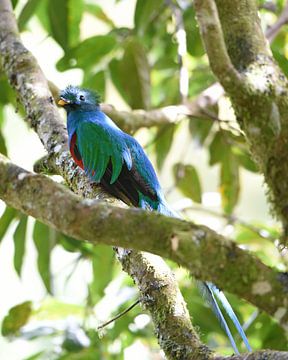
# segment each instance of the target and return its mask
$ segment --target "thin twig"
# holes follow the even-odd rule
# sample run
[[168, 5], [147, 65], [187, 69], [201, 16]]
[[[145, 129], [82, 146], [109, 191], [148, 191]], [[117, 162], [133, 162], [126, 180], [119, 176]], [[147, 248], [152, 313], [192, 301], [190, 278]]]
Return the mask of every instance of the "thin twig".
[[189, 210], [198, 211], [202, 211], [209, 214], [225, 219], [231, 223], [237, 223], [248, 229], [256, 234], [260, 237], [269, 240], [273, 242], [279, 238], [273, 236], [267, 231], [249, 223], [241, 219], [236, 216], [218, 212], [214, 210], [205, 208], [201, 206], [193, 205], [191, 205], [181, 209], [183, 211]]
[[118, 314], [114, 317], [108, 321], [104, 323], [97, 327], [97, 331], [98, 330], [102, 329], [118, 319], [123, 316], [131, 310], [137, 305], [140, 303], [140, 299], [137, 300], [137, 301], [133, 303], [133, 304], [123, 311]]
[[265, 34], [270, 43], [272, 42], [279, 32], [281, 30], [282, 26], [288, 24], [288, 1], [287, 1], [282, 13], [274, 24], [266, 30]]

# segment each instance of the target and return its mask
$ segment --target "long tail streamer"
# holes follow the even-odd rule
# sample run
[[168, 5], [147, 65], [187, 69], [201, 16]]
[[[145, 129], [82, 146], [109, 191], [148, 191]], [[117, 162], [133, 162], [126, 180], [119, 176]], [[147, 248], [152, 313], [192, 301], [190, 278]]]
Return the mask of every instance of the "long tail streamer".
[[[213, 283], [207, 282], [197, 281], [197, 286], [201, 294], [216, 316], [227, 335], [234, 351], [237, 355], [239, 352], [232, 334], [223, 314], [218, 304], [217, 299], [222, 304], [223, 308], [233, 323], [238, 332], [242, 339], [248, 351], [252, 351], [247, 338], [243, 329], [239, 321], [226, 297], [223, 292], [218, 289]], [[157, 211], [167, 216], [181, 218], [181, 216], [170, 208], [168, 204], [163, 200], [158, 207]]]

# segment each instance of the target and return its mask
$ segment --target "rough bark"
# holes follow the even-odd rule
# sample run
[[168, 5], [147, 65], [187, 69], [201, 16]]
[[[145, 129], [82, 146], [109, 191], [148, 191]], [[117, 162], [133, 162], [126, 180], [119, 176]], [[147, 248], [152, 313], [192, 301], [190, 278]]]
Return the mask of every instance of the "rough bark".
[[[165, 262], [161, 257], [152, 254], [131, 250], [125, 250], [121, 248], [117, 248], [118, 257], [120, 260], [124, 270], [131, 275], [140, 290], [142, 303], [152, 316], [155, 331], [160, 347], [164, 350], [165, 354], [169, 354], [168, 358], [175, 359], [207, 360], [215, 357], [206, 345], [201, 344], [198, 335], [192, 327], [186, 306], [178, 287], [175, 286], [175, 279], [171, 275], [171, 271]], [[171, 303], [171, 299], [178, 299], [177, 303]], [[178, 336], [166, 336], [173, 333]], [[140, 263], [145, 265], [140, 267], [137, 265]], [[139, 237], [137, 241], [143, 242]], [[161, 296], [159, 296], [159, 290], [161, 290]], [[186, 329], [190, 329], [189, 333]]]
[[[101, 198], [103, 194], [96, 191], [97, 186], [90, 184], [83, 172], [76, 168], [67, 149], [67, 131], [56, 107], [46, 79], [35, 58], [23, 45], [20, 39], [15, 18], [12, 9], [11, 2], [7, 0], [0, 0], [0, 53], [3, 67], [11, 85], [15, 90], [27, 114], [26, 120], [37, 133], [48, 153], [47, 163], [58, 173], [63, 176], [68, 185], [78, 194], [88, 198], [94, 197]], [[174, 309], [181, 309], [173, 322], [166, 321], [167, 327], [160, 327], [157, 321], [157, 316], [153, 311], [160, 313], [163, 309], [156, 307], [147, 306], [154, 320], [158, 338], [168, 359], [195, 359], [195, 354], [202, 354], [202, 358], [209, 358], [211, 351], [201, 343], [197, 334], [192, 326], [186, 306], [172, 273], [167, 267], [164, 283], [169, 281], [169, 285], [171, 292], [162, 319], [170, 318]], [[126, 268], [135, 281], [140, 284], [143, 279], [137, 279], [137, 273], [145, 279], [146, 268], [151, 268], [154, 272], [150, 274], [150, 280], [154, 278], [155, 285], [159, 283], [159, 271], [145, 254], [139, 254], [139, 261]], [[61, 202], [65, 200], [59, 196], [56, 213], [67, 225], [72, 218], [72, 213], [65, 221], [62, 212]], [[35, 181], [34, 194], [40, 195], [41, 187], [40, 182]], [[164, 296], [166, 287], [158, 286], [158, 298]], [[53, 200], [51, 193], [45, 200], [47, 209]], [[29, 210], [29, 206], [33, 207], [32, 198], [21, 211]], [[182, 326], [174, 327], [176, 319]], [[176, 347], [180, 357], [174, 356]], [[34, 179], [33, 175], [27, 175], [28, 179]], [[124, 262], [129, 262], [129, 255]], [[38, 214], [34, 213], [34, 217], [38, 218]], [[174, 347], [166, 345], [170, 342]], [[77, 209], [69, 208], [72, 212]], [[23, 172], [21, 176], [26, 176]], [[49, 216], [54, 216], [51, 212]], [[1, 183], [0, 187], [5, 186]], [[31, 190], [29, 193], [32, 197]]]
[[[123, 209], [95, 201], [80, 199], [62, 186], [50, 180], [44, 176], [32, 174], [11, 164], [1, 156], [0, 173], [1, 182], [0, 189], [1, 197], [9, 204], [76, 238], [93, 242], [101, 242], [113, 245], [133, 247], [164, 255], [185, 266], [197, 277], [206, 280], [211, 280], [220, 286], [240, 295], [276, 317], [286, 326], [287, 322], [286, 299], [287, 280], [285, 275], [267, 267], [255, 258], [206, 228], [174, 219], [166, 218], [158, 214], [150, 214], [134, 209]], [[95, 195], [95, 189], [74, 165], [67, 151], [65, 127], [56, 109], [45, 78], [36, 61], [23, 46], [19, 38], [16, 24], [9, 1], [3, 0], [0, 3], [0, 49], [3, 65], [8, 77], [27, 113], [27, 120], [36, 131], [49, 155], [49, 164], [61, 174], [72, 189], [79, 194], [90, 197]], [[212, 356], [208, 349], [202, 345], [192, 327], [182, 298], [177, 299], [179, 289], [171, 276], [164, 280], [158, 277], [162, 268], [152, 268], [152, 262], [143, 254], [126, 251], [121, 254], [123, 267], [132, 274], [144, 296], [146, 285], [154, 281], [159, 291], [152, 294], [159, 303], [163, 288], [169, 287], [171, 308], [159, 315], [160, 309], [144, 302], [151, 312], [160, 343], [166, 351], [167, 357], [173, 359], [205, 359]], [[260, 352], [249, 355], [249, 359], [264, 358], [284, 358], [283, 352]], [[175, 309], [181, 309], [182, 317], [173, 330], [174, 322], [166, 321]], [[239, 265], [247, 269], [247, 276], [240, 276], [237, 269]], [[182, 338], [178, 336], [180, 323]], [[220, 271], [226, 266], [225, 274]], [[123, 230], [130, 227], [129, 233]], [[244, 357], [232, 357], [237, 359], [248, 358]], [[148, 277], [142, 277], [147, 271]], [[123, 227], [124, 221], [127, 226]]]
[[[257, 5], [255, 0], [240, 0], [236, 2], [232, 0], [195, 0], [195, 6], [202, 36], [213, 72], [217, 77], [230, 97], [239, 123], [247, 138], [252, 154], [265, 178], [270, 190], [269, 198], [275, 212], [283, 223], [285, 244], [288, 233], [288, 190], [287, 182], [288, 164], [288, 99], [287, 95], [288, 89], [288, 84], [287, 80], [273, 59], [268, 43], [261, 29], [260, 22], [257, 12]], [[223, 58], [229, 71], [223, 70]]]
[[[204, 226], [196, 225], [190, 222], [164, 216], [155, 212], [151, 213], [135, 208], [126, 209], [111, 205], [98, 200], [81, 199], [61, 185], [44, 176], [30, 173], [12, 164], [5, 157], [0, 156], [0, 197], [8, 204], [23, 212], [36, 218], [66, 234], [81, 240], [86, 240], [93, 243], [104, 243], [108, 245], [126, 247], [149, 252], [168, 258], [187, 268], [196, 278], [213, 282], [219, 287], [236, 294], [275, 317], [283, 326], [287, 326], [288, 318], [287, 304], [288, 278], [286, 273], [282, 273], [265, 265], [258, 259], [251, 254]], [[138, 270], [134, 269], [134, 276]]]

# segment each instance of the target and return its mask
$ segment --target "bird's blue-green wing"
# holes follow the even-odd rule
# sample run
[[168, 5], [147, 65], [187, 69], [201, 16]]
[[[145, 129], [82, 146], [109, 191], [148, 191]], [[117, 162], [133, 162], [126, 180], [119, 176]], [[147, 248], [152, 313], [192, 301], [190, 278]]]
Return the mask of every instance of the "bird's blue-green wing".
[[130, 153], [124, 141], [122, 141], [120, 132], [112, 130], [93, 122], [83, 121], [77, 126], [76, 134], [77, 136], [77, 146], [83, 162], [85, 172], [86, 172], [90, 179], [96, 182], [100, 182], [107, 168], [109, 162], [111, 161], [112, 165], [112, 173], [110, 183], [114, 183], [117, 179], [122, 169], [124, 161], [129, 169], [132, 162]]

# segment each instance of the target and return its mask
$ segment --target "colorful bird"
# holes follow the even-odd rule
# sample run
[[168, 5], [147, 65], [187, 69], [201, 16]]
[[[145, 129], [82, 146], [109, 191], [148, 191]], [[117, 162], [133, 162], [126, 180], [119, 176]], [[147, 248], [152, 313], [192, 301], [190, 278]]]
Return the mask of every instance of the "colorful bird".
[[[88, 177], [93, 181], [100, 184], [108, 193], [127, 204], [144, 209], [157, 211], [167, 216], [180, 217], [177, 213], [170, 209], [165, 199], [155, 171], [150, 161], [141, 146], [136, 139], [125, 133], [105, 114], [100, 109], [99, 96], [92, 91], [69, 85], [60, 95], [59, 105], [64, 107], [67, 113], [67, 124], [70, 152], [77, 165], [84, 170]], [[252, 351], [244, 332], [225, 295], [211, 283], [198, 281], [197, 284], [203, 296], [215, 313], [227, 335], [235, 352], [239, 353], [232, 335], [224, 317], [218, 305], [216, 298], [220, 301], [223, 307], [233, 322], [244, 342], [248, 351]]]

